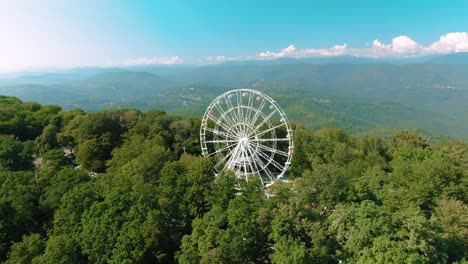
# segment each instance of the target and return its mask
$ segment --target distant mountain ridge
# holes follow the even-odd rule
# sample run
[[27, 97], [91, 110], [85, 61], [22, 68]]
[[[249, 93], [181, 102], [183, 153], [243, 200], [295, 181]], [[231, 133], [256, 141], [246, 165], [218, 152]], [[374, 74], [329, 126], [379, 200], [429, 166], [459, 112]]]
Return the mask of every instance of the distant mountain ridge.
[[20, 73], [4, 76], [0, 75], [0, 86], [20, 84], [39, 84], [43, 85], [64, 83], [88, 78], [99, 73], [126, 71], [135, 71], [166, 75], [190, 72], [200, 69], [223, 66], [265, 66], [302, 63], [311, 64], [392, 64], [400, 65], [418, 63], [449, 64], [468, 64], [468, 52], [461, 52], [451, 54], [435, 56], [435, 55], [411, 58], [400, 58], [396, 59], [380, 58], [375, 59], [371, 58], [356, 57], [348, 55], [328, 57], [297, 58], [280, 58], [273, 60], [228, 61], [217, 64], [201, 66], [193, 65], [168, 66], [162, 65], [153, 65], [126, 67], [98, 67], [78, 68], [56, 71], [51, 70]]
[[[42, 81], [41, 75], [18, 77], [16, 83], [0, 84], [0, 94], [15, 96], [25, 101], [37, 101], [43, 104], [58, 104], [67, 109], [79, 107], [89, 111], [115, 107], [138, 108], [144, 110], [151, 108], [160, 108], [183, 115], [201, 115], [204, 109], [214, 97], [227, 90], [247, 87], [259, 90], [271, 95], [285, 108], [292, 119], [314, 128], [333, 126], [345, 128], [351, 131], [364, 131], [380, 127], [399, 128], [413, 127], [425, 129], [461, 138], [468, 138], [468, 65], [468, 52], [430, 58], [427, 62], [409, 63], [393, 63], [345, 56], [320, 60], [308, 59], [282, 59], [273, 61], [251, 62], [234, 62], [195, 67], [194, 66], [180, 67], [146, 66], [122, 69], [114, 68], [96, 68], [71, 70], [51, 74], [46, 72]], [[36, 83], [23, 83], [26, 79]]]
[[431, 55], [419, 57], [399, 58], [373, 58], [359, 57], [348, 55], [321, 57], [299, 58], [280, 58], [272, 60], [259, 60], [237, 61], [229, 61], [220, 64], [231, 65], [268, 65], [291, 64], [299, 63], [322, 64], [383, 64], [402, 64], [425, 63], [454, 64], [468, 64], [468, 52], [461, 52], [445, 55]]
[[449, 54], [447, 55], [436, 57], [432, 59], [431, 59], [427, 61], [431, 63], [446, 64], [468, 64], [468, 52], [461, 52], [459, 53]]

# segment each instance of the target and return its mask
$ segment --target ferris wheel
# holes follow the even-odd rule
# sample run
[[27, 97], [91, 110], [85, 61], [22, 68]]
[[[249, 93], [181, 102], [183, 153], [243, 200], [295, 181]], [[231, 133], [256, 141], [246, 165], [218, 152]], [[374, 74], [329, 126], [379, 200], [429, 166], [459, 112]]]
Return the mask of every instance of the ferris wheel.
[[290, 164], [294, 150], [292, 130], [286, 115], [277, 103], [270, 97], [258, 91], [249, 89], [239, 89], [226, 92], [215, 99], [208, 107], [203, 117], [200, 132], [200, 141], [203, 156], [214, 156], [216, 161], [215, 170], [219, 172], [226, 169], [235, 171], [237, 177], [247, 180], [253, 176], [259, 176], [264, 186], [268, 186], [284, 176]]

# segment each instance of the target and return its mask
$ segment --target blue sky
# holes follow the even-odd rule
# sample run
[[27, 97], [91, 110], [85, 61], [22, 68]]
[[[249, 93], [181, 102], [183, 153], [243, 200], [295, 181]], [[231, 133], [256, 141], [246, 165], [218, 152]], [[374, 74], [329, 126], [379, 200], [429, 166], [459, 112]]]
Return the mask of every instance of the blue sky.
[[304, 57], [349, 55], [365, 57], [405, 57], [468, 51], [468, 1], [291, 1], [179, 1], [175, 0], [147, 1], [130, 1], [88, 0], [76, 1], [54, 0], [1, 0], [0, 5], [0, 72], [39, 68], [56, 68], [86, 66], [103, 66], [145, 64], [173, 64], [177, 63], [198, 64], [215, 63], [229, 60], [270, 59], [285, 57]]

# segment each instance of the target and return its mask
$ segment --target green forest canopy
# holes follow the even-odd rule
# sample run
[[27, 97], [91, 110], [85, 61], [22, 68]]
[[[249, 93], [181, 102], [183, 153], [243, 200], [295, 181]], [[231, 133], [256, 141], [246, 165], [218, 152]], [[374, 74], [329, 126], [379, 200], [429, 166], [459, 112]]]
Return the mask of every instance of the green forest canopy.
[[[258, 181], [243, 182], [240, 194], [234, 187], [237, 180], [230, 171], [215, 177], [212, 160], [200, 157], [198, 137], [200, 119], [174, 116], [159, 110], [140, 111], [129, 109], [110, 110], [88, 113], [78, 109], [65, 111], [54, 105], [43, 106], [33, 102], [21, 102], [18, 98], [2, 96], [0, 100], [0, 261], [7, 263], [340, 263], [460, 263], [468, 261], [468, 211], [467, 204], [468, 142], [458, 141], [430, 142], [418, 134], [406, 131], [396, 132], [389, 140], [374, 135], [352, 136], [340, 129], [330, 128], [314, 131], [294, 123], [295, 154], [290, 170], [290, 181], [276, 184], [268, 191], [275, 195], [267, 200]], [[75, 158], [66, 158], [64, 150], [75, 153]]]

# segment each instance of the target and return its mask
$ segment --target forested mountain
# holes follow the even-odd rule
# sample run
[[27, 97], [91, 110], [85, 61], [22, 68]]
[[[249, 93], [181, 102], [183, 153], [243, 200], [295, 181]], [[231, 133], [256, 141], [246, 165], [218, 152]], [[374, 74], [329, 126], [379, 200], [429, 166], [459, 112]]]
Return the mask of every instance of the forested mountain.
[[25, 101], [33, 100], [45, 104], [59, 104], [65, 109], [81, 108], [87, 111], [117, 108], [135, 108], [145, 111], [156, 107], [184, 116], [201, 115], [211, 100], [222, 92], [235, 88], [251, 88], [266, 92], [278, 100], [292, 119], [312, 129], [339, 127], [350, 133], [364, 133], [377, 130], [390, 131], [394, 129], [422, 129], [427, 136], [468, 139], [468, 74], [468, 63], [466, 52], [437, 57], [408, 59], [396, 61], [377, 60], [349, 57], [298, 59], [282, 59], [271, 61], [231, 62], [203, 67], [193, 66], [116, 68], [99, 68], [79, 69], [51, 74], [39, 74], [0, 80], [0, 94], [15, 96]]
[[[273, 196], [267, 199], [258, 181], [238, 182], [229, 170], [215, 177], [212, 159], [200, 157], [198, 137], [200, 118], [184, 118], [159, 110], [113, 109], [87, 113], [79, 109], [63, 110], [60, 106], [21, 101], [17, 98], [0, 96], [0, 261], [6, 263], [408, 263], [465, 263], [468, 259], [468, 141], [431, 141], [413, 132], [397, 131], [388, 139], [373, 135], [351, 135], [339, 128], [310, 129], [298, 123], [294, 124], [295, 155], [292, 160], [288, 182], [278, 182], [267, 191]], [[183, 102], [206, 102], [211, 95], [225, 88], [204, 86], [186, 87], [179, 91], [202, 91], [204, 96], [185, 98]], [[120, 80], [163, 80], [151, 73], [134, 73]], [[298, 87], [296, 91], [279, 96], [278, 101], [304, 95]], [[328, 104], [330, 99], [318, 97], [310, 104]], [[176, 91], [165, 91], [167, 100], [176, 95]], [[277, 85], [278, 95], [286, 86]], [[101, 84], [95, 80], [96, 88]]]

